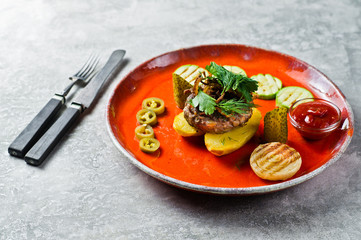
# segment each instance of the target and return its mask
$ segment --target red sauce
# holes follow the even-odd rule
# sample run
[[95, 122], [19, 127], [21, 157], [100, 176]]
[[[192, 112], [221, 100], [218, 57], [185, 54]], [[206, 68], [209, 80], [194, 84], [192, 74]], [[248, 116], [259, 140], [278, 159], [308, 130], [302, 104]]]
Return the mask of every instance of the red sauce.
[[330, 104], [326, 102], [313, 101], [309, 102], [303, 103], [297, 106], [292, 113], [293, 119], [302, 127], [321, 129], [326, 128], [334, 124], [339, 121], [339, 113], [337, 109]]
[[291, 122], [293, 126], [297, 129], [300, 134], [307, 139], [315, 140], [323, 138], [327, 136], [337, 128], [340, 122], [340, 112], [338, 108], [331, 103], [325, 100], [319, 99], [315, 99], [315, 101], [303, 103], [299, 104], [297, 107], [290, 111]]

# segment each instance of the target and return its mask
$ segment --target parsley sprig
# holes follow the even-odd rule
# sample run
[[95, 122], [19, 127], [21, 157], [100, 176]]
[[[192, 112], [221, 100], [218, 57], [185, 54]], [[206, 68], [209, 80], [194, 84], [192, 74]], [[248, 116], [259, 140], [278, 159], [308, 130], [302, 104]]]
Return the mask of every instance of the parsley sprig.
[[252, 102], [252, 93], [258, 89], [258, 85], [256, 81], [241, 74], [236, 74], [215, 63], [216, 62], [212, 62], [206, 66], [206, 70], [210, 72], [214, 76], [208, 77], [216, 80], [223, 88], [222, 94], [232, 89], [234, 91], [241, 93], [247, 102]]
[[208, 115], [209, 115], [213, 114], [216, 109], [216, 107], [220, 108], [222, 112], [226, 115], [230, 115], [234, 113], [238, 113], [241, 114], [246, 112], [250, 107], [256, 106], [252, 103], [248, 103], [246, 102], [242, 99], [237, 99], [223, 100], [219, 103], [216, 103], [216, 99], [203, 92], [202, 90], [199, 90], [197, 96], [190, 100], [190, 104], [194, 107], [199, 107], [199, 110], [203, 112]]
[[212, 62], [205, 68], [213, 75], [206, 78], [210, 79], [209, 80], [217, 82], [222, 88], [222, 95], [229, 91], [233, 91], [242, 95], [243, 97], [239, 98], [223, 99], [217, 103], [217, 99], [216, 99], [199, 89], [198, 94], [194, 98], [190, 100], [190, 104], [194, 107], [199, 107], [199, 110], [203, 112], [208, 115], [212, 115], [217, 108], [221, 110], [223, 114], [230, 115], [236, 113], [242, 114], [251, 108], [255, 106], [252, 101], [252, 93], [258, 89], [258, 85], [256, 81], [245, 76], [240, 74], [235, 74], [229, 71], [223, 67]]
[[199, 110], [203, 112], [205, 112], [205, 114], [209, 115], [213, 114], [216, 108], [217, 104], [215, 99], [202, 91], [203, 90], [199, 90], [197, 96], [190, 100], [190, 104], [194, 107], [198, 107], [199, 105]]

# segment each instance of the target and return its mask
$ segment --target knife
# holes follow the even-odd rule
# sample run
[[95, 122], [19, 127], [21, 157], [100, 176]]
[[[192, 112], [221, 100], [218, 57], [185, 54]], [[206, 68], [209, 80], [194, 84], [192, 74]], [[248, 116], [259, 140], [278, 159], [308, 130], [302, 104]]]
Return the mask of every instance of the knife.
[[99, 93], [103, 85], [116, 71], [120, 66], [125, 54], [125, 50], [117, 50], [113, 52], [105, 65], [95, 77], [86, 87], [81, 90], [80, 95], [73, 100], [70, 105], [29, 151], [25, 156], [25, 161], [31, 165], [38, 166], [42, 163], [65, 134], [80, 115], [88, 108], [89, 108]]

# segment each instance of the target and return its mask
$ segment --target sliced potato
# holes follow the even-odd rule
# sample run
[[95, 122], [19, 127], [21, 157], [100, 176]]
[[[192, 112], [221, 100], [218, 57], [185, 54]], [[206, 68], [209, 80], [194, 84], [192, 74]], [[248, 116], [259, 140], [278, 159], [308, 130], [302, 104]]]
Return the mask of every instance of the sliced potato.
[[190, 125], [189, 124], [184, 117], [184, 113], [182, 112], [179, 114], [174, 118], [173, 127], [178, 134], [184, 137], [199, 136], [204, 134], [203, 132], [197, 129]]
[[243, 126], [235, 128], [228, 132], [220, 134], [208, 133], [205, 134], [205, 144], [208, 150], [216, 156], [220, 156], [228, 154], [239, 149], [251, 139], [257, 131], [262, 117], [261, 112], [257, 109], [253, 107], [253, 112], [252, 116], [247, 123]]
[[207, 77], [209, 74], [205, 69], [198, 67], [200, 66], [195, 65], [187, 64], [189, 65], [184, 65], [180, 67], [172, 74], [173, 82], [173, 88], [174, 98], [176, 103], [179, 108], [183, 109], [184, 107], [185, 102], [188, 95], [184, 93], [185, 90], [190, 88], [193, 86], [194, 82], [199, 75], [201, 73], [205, 73]]

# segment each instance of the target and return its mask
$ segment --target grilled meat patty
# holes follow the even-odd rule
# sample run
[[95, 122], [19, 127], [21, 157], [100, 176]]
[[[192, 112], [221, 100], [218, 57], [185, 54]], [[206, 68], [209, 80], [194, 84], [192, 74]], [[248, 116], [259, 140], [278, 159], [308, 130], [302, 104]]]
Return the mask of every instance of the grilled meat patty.
[[185, 118], [190, 125], [204, 132], [217, 133], [223, 133], [229, 131], [235, 127], [244, 125], [252, 116], [252, 109], [250, 109], [245, 113], [241, 114], [235, 113], [229, 116], [225, 116], [216, 111], [211, 115], [207, 115], [203, 112], [199, 111], [199, 109], [192, 106], [189, 101], [195, 97], [195, 93], [191, 93], [188, 97], [183, 110]]

